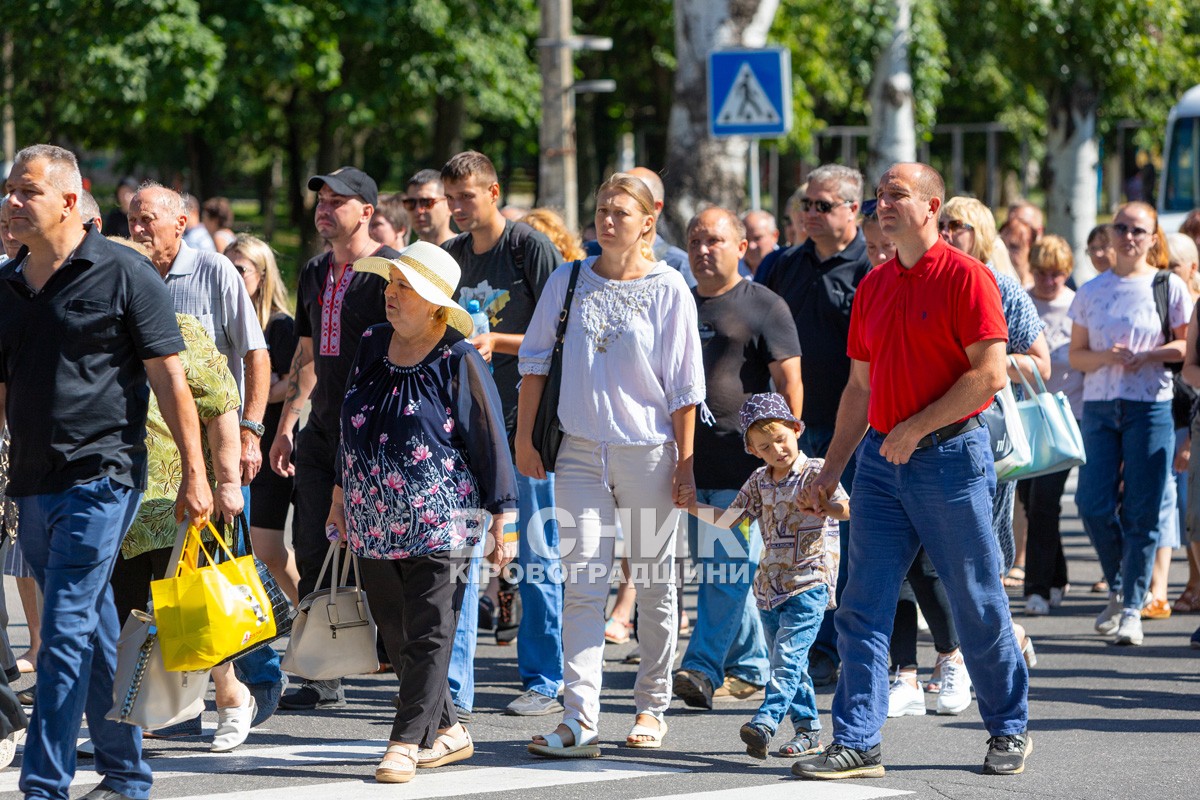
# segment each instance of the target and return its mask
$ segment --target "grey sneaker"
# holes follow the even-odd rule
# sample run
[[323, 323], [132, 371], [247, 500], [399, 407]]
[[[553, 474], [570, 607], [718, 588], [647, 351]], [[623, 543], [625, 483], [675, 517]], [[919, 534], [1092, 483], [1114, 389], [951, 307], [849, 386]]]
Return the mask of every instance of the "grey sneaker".
[[563, 708], [562, 704], [554, 697], [550, 697], [533, 690], [529, 690], [520, 695], [506, 706], [505, 713], [509, 715], [524, 716], [541, 716], [561, 712]]
[[1120, 619], [1123, 608], [1123, 600], [1117, 592], [1110, 592], [1108, 602], [1104, 610], [1095, 619], [1095, 630], [1102, 635], [1111, 635], [1115, 633], [1120, 623]]
[[1014, 775], [1023, 773], [1026, 758], [1033, 751], [1032, 740], [1028, 733], [991, 737], [988, 741], [988, 749], [983, 768], [983, 775]]
[[1139, 610], [1126, 609], [1121, 612], [1119, 624], [1116, 630], [1114, 643], [1118, 645], [1127, 645], [1140, 646], [1143, 642], [1143, 630]]

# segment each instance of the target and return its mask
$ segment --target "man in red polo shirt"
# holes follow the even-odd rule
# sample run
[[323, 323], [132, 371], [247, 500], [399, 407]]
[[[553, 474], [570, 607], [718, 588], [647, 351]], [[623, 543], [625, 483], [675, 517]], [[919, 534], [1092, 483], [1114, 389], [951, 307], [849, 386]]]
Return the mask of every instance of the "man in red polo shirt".
[[809, 489], [832, 491], [856, 446], [857, 470], [851, 493], [850, 562], [855, 565], [835, 617], [843, 672], [833, 702], [834, 743], [825, 753], [796, 761], [791, 771], [800, 778], [819, 779], [882, 777], [881, 732], [888, 709], [888, 646], [900, 583], [922, 544], [946, 586], [982, 717], [990, 737], [983, 772], [996, 775], [1020, 773], [1032, 745], [1026, 732], [1028, 674], [1012, 632], [1008, 601], [1001, 583], [1000, 551], [991, 530], [991, 501], [996, 485], [988, 432], [979, 415], [1005, 381], [1007, 329], [996, 280], [986, 266], [938, 239], [937, 222], [944, 195], [944, 181], [930, 166], [898, 164], [884, 174], [877, 188], [878, 216], [883, 233], [896, 242], [897, 255], [868, 274], [859, 286], [852, 310], [847, 350], [853, 364], [824, 469]]

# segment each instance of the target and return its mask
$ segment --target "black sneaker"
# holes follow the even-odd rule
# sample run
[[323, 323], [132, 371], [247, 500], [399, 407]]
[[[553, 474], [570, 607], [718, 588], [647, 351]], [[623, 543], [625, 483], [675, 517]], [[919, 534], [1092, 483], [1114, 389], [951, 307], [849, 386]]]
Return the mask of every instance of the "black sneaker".
[[501, 645], [510, 645], [517, 637], [522, 614], [522, 603], [517, 584], [503, 580], [498, 595], [499, 602], [497, 619], [495, 627], [496, 644]]
[[1023, 773], [1026, 759], [1033, 749], [1031, 737], [1028, 733], [991, 737], [988, 741], [988, 751], [986, 755], [982, 772], [986, 775], [1014, 775]]
[[836, 743], [829, 746], [823, 753], [798, 760], [792, 765], [791, 772], [798, 778], [814, 780], [833, 780], [842, 779], [883, 777], [886, 772], [881, 758], [881, 747], [877, 745], [866, 751], [856, 750]]
[[279, 710], [298, 711], [307, 711], [323, 708], [339, 707], [345, 705], [345, 699], [344, 690], [339, 681], [306, 681], [298, 688], [283, 694], [278, 705]]
[[835, 685], [839, 679], [840, 669], [838, 663], [831, 657], [823, 651], [813, 648], [809, 655], [809, 674], [815, 688]]
[[672, 690], [674, 695], [680, 698], [690, 707], [706, 709], [712, 709], [714, 689], [707, 676], [697, 671], [681, 669], [674, 673]]

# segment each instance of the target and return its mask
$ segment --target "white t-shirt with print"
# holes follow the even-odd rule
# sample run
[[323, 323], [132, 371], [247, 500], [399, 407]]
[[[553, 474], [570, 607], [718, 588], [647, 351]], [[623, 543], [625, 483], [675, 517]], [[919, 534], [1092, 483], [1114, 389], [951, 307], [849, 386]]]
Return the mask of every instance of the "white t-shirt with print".
[[[1072, 322], [1088, 329], [1089, 349], [1096, 352], [1107, 351], [1119, 343], [1135, 353], [1156, 349], [1165, 344], [1161, 323], [1153, 297], [1153, 274], [1122, 278], [1110, 271], [1101, 274], [1079, 288], [1069, 312]], [[1118, 365], [1104, 367], [1084, 374], [1084, 401], [1124, 400], [1146, 402], [1169, 401], [1173, 397], [1172, 375], [1162, 362], [1153, 362], [1132, 371]], [[1168, 318], [1172, 329], [1188, 324], [1190, 310], [1190, 300], [1185, 283], [1172, 273], [1168, 279]]]

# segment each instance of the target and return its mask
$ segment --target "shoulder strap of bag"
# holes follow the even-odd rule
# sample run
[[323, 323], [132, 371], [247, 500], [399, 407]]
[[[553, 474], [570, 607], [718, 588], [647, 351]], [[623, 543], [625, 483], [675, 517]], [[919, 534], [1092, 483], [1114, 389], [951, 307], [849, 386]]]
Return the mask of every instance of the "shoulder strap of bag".
[[1174, 340], [1174, 336], [1170, 326], [1169, 317], [1169, 291], [1168, 282], [1170, 274], [1168, 270], [1161, 270], [1154, 275], [1152, 282], [1153, 295], [1157, 313], [1159, 317], [1164, 337], [1164, 341], [1168, 343]]
[[581, 268], [581, 261], [577, 260], [573, 263], [571, 277], [567, 289], [556, 332], [555, 341], [555, 350], [561, 350], [565, 337], [568, 319], [577, 281]]
[[524, 268], [526, 244], [529, 237], [528, 233], [534, 229], [526, 223], [520, 222], [516, 222], [511, 229], [509, 239], [509, 246], [516, 270], [520, 272]]

